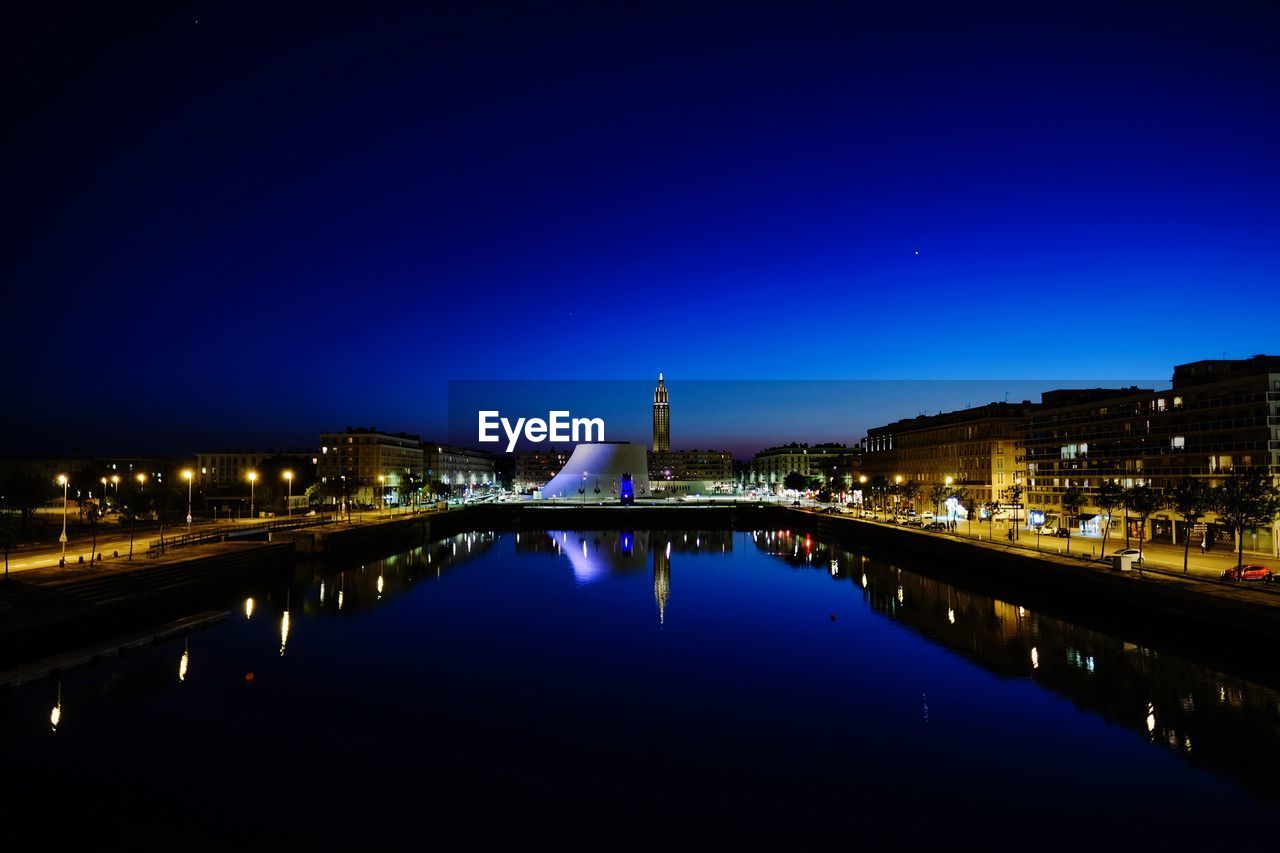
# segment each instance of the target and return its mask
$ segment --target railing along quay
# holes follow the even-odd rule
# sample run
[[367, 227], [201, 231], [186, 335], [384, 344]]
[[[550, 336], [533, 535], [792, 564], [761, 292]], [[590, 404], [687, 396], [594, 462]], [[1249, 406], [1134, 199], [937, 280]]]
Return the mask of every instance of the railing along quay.
[[271, 521], [246, 525], [238, 524], [150, 541], [148, 552], [159, 552], [171, 547], [176, 548], [225, 541], [229, 538], [242, 538], [265, 533], [267, 534], [329, 524], [333, 517], [329, 515], [321, 515]]

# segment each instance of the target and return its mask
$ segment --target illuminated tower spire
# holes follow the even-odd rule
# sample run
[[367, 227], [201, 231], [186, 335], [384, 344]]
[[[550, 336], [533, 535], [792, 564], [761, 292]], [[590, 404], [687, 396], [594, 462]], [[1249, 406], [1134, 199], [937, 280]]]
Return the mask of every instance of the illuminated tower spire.
[[658, 383], [654, 393], [653, 412], [653, 451], [670, 451], [670, 431], [668, 393], [663, 380], [663, 376], [660, 372]]

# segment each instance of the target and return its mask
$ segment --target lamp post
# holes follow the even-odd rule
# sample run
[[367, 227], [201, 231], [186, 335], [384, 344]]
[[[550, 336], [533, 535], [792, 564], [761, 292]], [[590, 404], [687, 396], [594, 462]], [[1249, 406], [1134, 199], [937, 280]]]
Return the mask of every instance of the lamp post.
[[385, 475], [379, 474], [377, 478], [379, 483], [379, 495], [381, 508], [384, 512], [386, 509], [386, 500]]
[[294, 474], [292, 470], [284, 470], [283, 476], [287, 483], [288, 492], [287, 505], [287, 517], [291, 517], [291, 490]]
[[118, 487], [120, 479], [119, 475], [112, 475], [111, 480], [113, 485], [113, 489], [118, 495]]
[[66, 550], [66, 546], [68, 541], [67, 530], [67, 506], [69, 478], [64, 474], [57, 476], [57, 482], [63, 486], [64, 490], [63, 515], [63, 521], [61, 534], [59, 540], [62, 547], [62, 553], [60, 561], [60, 566], [65, 566]]
[[182, 477], [188, 482], [188, 511], [186, 517], [186, 522], [189, 535], [191, 532], [191, 527], [193, 519], [192, 512], [193, 478], [194, 472], [190, 469], [184, 469], [181, 473]]
[[255, 517], [254, 512], [254, 497], [256, 480], [258, 476], [256, 471], [251, 470], [247, 474], [247, 478], [250, 483], [251, 488], [250, 511], [250, 518]]

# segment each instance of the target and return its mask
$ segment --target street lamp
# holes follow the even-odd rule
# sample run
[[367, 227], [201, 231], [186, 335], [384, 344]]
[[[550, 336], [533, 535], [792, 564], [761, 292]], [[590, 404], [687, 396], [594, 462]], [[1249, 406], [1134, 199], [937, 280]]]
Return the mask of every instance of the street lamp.
[[65, 566], [66, 550], [66, 545], [68, 541], [67, 530], [67, 502], [69, 479], [66, 474], [60, 474], [57, 478], [57, 482], [64, 487], [63, 518], [62, 531], [59, 540], [62, 546], [62, 554], [60, 562], [60, 566]]
[[186, 517], [186, 521], [189, 535], [191, 531], [192, 518], [192, 493], [194, 472], [190, 469], [184, 469], [181, 473], [182, 477], [188, 482], [188, 511]]
[[386, 509], [386, 500], [385, 479], [385, 475], [379, 474], [377, 478], [379, 483], [379, 492], [381, 507], [385, 512]]
[[251, 520], [254, 516], [254, 492], [256, 481], [258, 477], [257, 472], [252, 470], [247, 473], [247, 478], [250, 483], [251, 489], [250, 514]]
[[294, 477], [293, 471], [286, 469], [283, 473], [283, 478], [286, 480], [288, 489], [287, 517], [291, 517], [291, 493], [292, 481]]

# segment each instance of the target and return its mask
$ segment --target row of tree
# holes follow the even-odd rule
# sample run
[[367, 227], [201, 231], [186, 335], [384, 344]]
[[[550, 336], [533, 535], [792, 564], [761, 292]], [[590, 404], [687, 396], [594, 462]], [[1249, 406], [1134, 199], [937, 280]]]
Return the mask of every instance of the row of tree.
[[[1237, 566], [1242, 565], [1245, 531], [1270, 525], [1280, 514], [1280, 492], [1264, 469], [1234, 469], [1216, 487], [1199, 478], [1185, 477], [1168, 492], [1144, 485], [1125, 488], [1115, 481], [1103, 482], [1090, 499], [1079, 487], [1070, 487], [1063, 495], [1064, 514], [1075, 517], [1087, 502], [1098, 508], [1105, 517], [1102, 548], [1105, 553], [1113, 515], [1119, 510], [1139, 521], [1143, 531], [1151, 514], [1167, 508], [1178, 514], [1188, 527], [1184, 540], [1184, 573], [1188, 569], [1191, 528], [1211, 513], [1236, 537]], [[874, 508], [885, 509], [892, 499], [913, 506], [923, 496], [923, 487], [918, 481], [892, 482], [878, 474], [864, 485], [864, 499]], [[942, 505], [953, 499], [963, 508], [971, 521], [979, 510], [984, 510], [991, 525], [1003, 507], [999, 501], [987, 501], [980, 504], [969, 496], [963, 487], [935, 484], [928, 490], [927, 497], [939, 514]], [[1004, 505], [1019, 505], [1023, 494], [1023, 486], [1013, 485], [1003, 491]], [[1071, 526], [1066, 525], [1066, 549], [1069, 554]], [[1128, 548], [1130, 532], [1126, 524], [1125, 539]]]
[[[1236, 540], [1237, 567], [1242, 566], [1245, 531], [1271, 525], [1280, 515], [1280, 493], [1265, 470], [1237, 468], [1214, 487], [1200, 478], [1185, 477], [1167, 492], [1144, 484], [1125, 489], [1114, 481], [1101, 484], [1091, 501], [1106, 517], [1103, 534], [1104, 554], [1112, 516], [1119, 509], [1138, 521], [1145, 532], [1147, 519], [1156, 511], [1169, 509], [1178, 514], [1187, 526], [1184, 542], [1184, 574], [1188, 570], [1191, 529], [1212, 512]], [[1076, 515], [1085, 501], [1084, 493], [1074, 486], [1063, 495], [1064, 512]], [[1125, 537], [1128, 548], [1129, 530], [1126, 524]], [[1144, 543], [1139, 539], [1139, 552]]]

